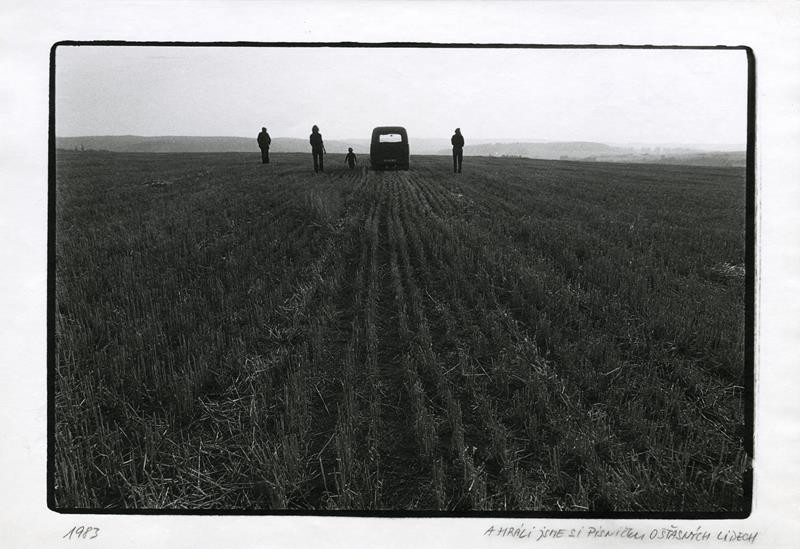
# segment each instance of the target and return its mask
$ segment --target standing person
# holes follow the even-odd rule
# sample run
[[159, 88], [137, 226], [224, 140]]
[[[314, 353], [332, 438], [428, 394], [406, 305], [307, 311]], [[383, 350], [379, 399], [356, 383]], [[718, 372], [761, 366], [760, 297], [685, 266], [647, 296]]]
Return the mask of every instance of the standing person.
[[460, 128], [456, 128], [454, 134], [451, 139], [453, 158], [454, 173], [461, 173], [463, 156], [464, 139], [461, 133]]
[[350, 169], [353, 170], [357, 161], [356, 155], [353, 153], [353, 149], [352, 148], [348, 148], [348, 152], [345, 158], [345, 162], [348, 164]]
[[310, 136], [310, 143], [312, 147], [312, 154], [315, 173], [319, 171], [324, 172], [323, 159], [323, 155], [326, 153], [323, 141], [317, 125], [312, 126], [312, 132]]
[[262, 163], [269, 163], [269, 148], [271, 143], [271, 139], [268, 133], [266, 127], [262, 127], [261, 131], [258, 135], [257, 140], [261, 153], [262, 159]]

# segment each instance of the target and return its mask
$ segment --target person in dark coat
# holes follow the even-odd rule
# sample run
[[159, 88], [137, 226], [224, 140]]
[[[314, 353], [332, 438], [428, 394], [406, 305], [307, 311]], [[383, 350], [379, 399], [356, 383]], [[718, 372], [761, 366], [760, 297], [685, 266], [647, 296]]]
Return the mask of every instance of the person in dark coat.
[[351, 170], [353, 170], [357, 161], [356, 155], [353, 153], [353, 149], [352, 148], [348, 148], [348, 152], [345, 158], [345, 161], [348, 165]]
[[312, 147], [312, 153], [314, 168], [315, 172], [324, 171], [323, 159], [323, 155], [326, 154], [322, 137], [317, 126], [315, 124], [312, 128], [312, 132], [310, 136], [310, 143]]
[[452, 151], [453, 153], [453, 161], [454, 173], [461, 173], [463, 156], [464, 139], [461, 133], [460, 128], [456, 128], [454, 134], [451, 139], [451, 143], [453, 147]]
[[258, 135], [257, 140], [259, 147], [261, 151], [262, 159], [262, 163], [269, 163], [269, 148], [271, 143], [271, 139], [267, 131], [266, 127], [262, 127], [261, 131]]

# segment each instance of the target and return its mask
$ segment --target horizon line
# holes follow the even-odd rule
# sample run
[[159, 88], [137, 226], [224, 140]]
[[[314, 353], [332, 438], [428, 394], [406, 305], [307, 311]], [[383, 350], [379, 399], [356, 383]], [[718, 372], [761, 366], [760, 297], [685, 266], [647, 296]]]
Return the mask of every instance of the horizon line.
[[[726, 142], [722, 141], [710, 142], [647, 141], [604, 141], [588, 139], [546, 139], [530, 137], [470, 137], [471, 140], [489, 141], [496, 140], [509, 141], [521, 143], [593, 143], [611, 145], [646, 145], [650, 146], [665, 145], [701, 145], [705, 146], [716, 145], [735, 146], [745, 148], [747, 142]], [[67, 138], [71, 139], [82, 138], [128, 137], [145, 138], [205, 138], [209, 139], [218, 138], [255, 139], [254, 137], [238, 135], [224, 135], [220, 134], [210, 135], [172, 134], [149, 135], [125, 133], [126, 134], [95, 134], [73, 135], [55, 135], [56, 138]], [[327, 137], [332, 141], [359, 140], [370, 140], [370, 137], [360, 137], [348, 136], [346, 137]], [[295, 136], [284, 135], [280, 136], [270, 136], [274, 139], [307, 139], [306, 136]], [[441, 139], [446, 140], [448, 136], [416, 136], [415, 139]]]

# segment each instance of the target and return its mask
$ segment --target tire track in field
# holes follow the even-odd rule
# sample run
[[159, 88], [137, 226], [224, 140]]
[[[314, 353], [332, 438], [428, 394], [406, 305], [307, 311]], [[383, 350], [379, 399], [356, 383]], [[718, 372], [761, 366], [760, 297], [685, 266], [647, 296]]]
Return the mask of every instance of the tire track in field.
[[[424, 221], [419, 214], [427, 211], [415, 196], [413, 178], [405, 178], [402, 183], [398, 210], [395, 212], [400, 231], [408, 237], [409, 248], [404, 266], [405, 275], [414, 297], [417, 320], [417, 346], [423, 350], [423, 355], [418, 361], [427, 365], [427, 376], [434, 389], [440, 407], [445, 413], [445, 425], [449, 426], [450, 442], [444, 444], [450, 448], [449, 459], [445, 460], [440, 459], [434, 462], [433, 477], [434, 492], [439, 508], [458, 509], [481, 509], [486, 507], [486, 477], [481, 467], [476, 467], [473, 456], [465, 442], [464, 412], [461, 405], [462, 400], [458, 395], [458, 387], [451, 383], [446, 372], [441, 371], [444, 363], [438, 354], [442, 348], [441, 342], [437, 343], [429, 329], [428, 314], [419, 287], [431, 298], [427, 288], [431, 283], [428, 261], [418, 233], [418, 225]], [[442, 433], [446, 440], [448, 433]]]
[[311, 405], [316, 401], [322, 361], [320, 356], [326, 340], [329, 344], [330, 314], [342, 283], [344, 263], [341, 259], [337, 243], [338, 234], [334, 232], [330, 236], [318, 258], [309, 266], [295, 283], [294, 290], [279, 309], [282, 319], [280, 324], [272, 327], [274, 346], [266, 353], [264, 361], [268, 366], [270, 374], [268, 386], [277, 389], [268, 401], [253, 405], [269, 408], [258, 410], [272, 427], [265, 431], [252, 431], [259, 465], [266, 469], [260, 473], [265, 476], [273, 506], [284, 508], [314, 507], [318, 489], [317, 474], [310, 466], [318, 442], [313, 435], [312, 426], [322, 422], [320, 407]]
[[[361, 285], [366, 296], [366, 303], [362, 329], [366, 340], [365, 360], [368, 401], [366, 408], [368, 413], [367, 446], [368, 474], [374, 475], [374, 482], [370, 483], [370, 504], [372, 508], [384, 508], [382, 499], [383, 488], [382, 467], [383, 463], [380, 447], [383, 428], [382, 409], [385, 392], [378, 368], [378, 335], [376, 331], [376, 323], [378, 315], [377, 302], [380, 287], [378, 278], [371, 274], [377, 272], [378, 204], [373, 202], [365, 221], [365, 230], [362, 234], [361, 275]], [[359, 190], [367, 181], [365, 169]], [[356, 306], [361, 306], [364, 300], [359, 300]]]
[[442, 416], [437, 435], [440, 441], [440, 447], [449, 449], [447, 453], [440, 457], [433, 453], [432, 481], [434, 497], [439, 508], [466, 509], [485, 509], [488, 505], [486, 494], [486, 478], [481, 468], [476, 467], [464, 439], [464, 413], [456, 389], [443, 370], [443, 363], [434, 344], [428, 312], [420, 287], [424, 290], [426, 273], [417, 274], [412, 264], [408, 241], [410, 234], [412, 249], [418, 237], [414, 229], [407, 221], [407, 192], [410, 178], [406, 177], [399, 180], [400, 189], [393, 202], [392, 216], [400, 244], [404, 281], [411, 299], [415, 328], [412, 340], [411, 361], [428, 388], [427, 392], [434, 396], [432, 403], [434, 413], [438, 412]]
[[[318, 256], [293, 281], [291, 291], [268, 324], [269, 333], [266, 354], [256, 357], [262, 373], [255, 378], [248, 378], [250, 386], [233, 386], [237, 400], [250, 398], [250, 415], [254, 423], [251, 438], [242, 445], [250, 448], [253, 475], [269, 494], [267, 506], [282, 508], [321, 508], [337, 480], [348, 475], [333, 476], [335, 469], [329, 464], [339, 457], [328, 458], [324, 451], [336, 424], [341, 409], [349, 409], [346, 395], [343, 406], [337, 410], [333, 386], [348, 374], [347, 370], [332, 368], [333, 358], [346, 355], [345, 346], [336, 328], [336, 322], [342, 311], [350, 305], [342, 283], [351, 263], [344, 258], [351, 254], [348, 235], [353, 225], [347, 222], [353, 213], [346, 207], [338, 221], [327, 223], [328, 233]], [[300, 235], [312, 230], [311, 224], [304, 223], [298, 229]], [[213, 410], [217, 403], [207, 400], [206, 409]], [[258, 496], [256, 489], [255, 501], [263, 505], [264, 495]], [[353, 507], [352, 501], [344, 499], [343, 505]], [[345, 451], [357, 447], [352, 443]]]
[[[389, 223], [393, 247], [392, 258], [393, 279], [397, 294], [402, 302], [403, 323], [404, 327], [402, 331], [403, 361], [406, 389], [410, 397], [414, 418], [414, 427], [421, 454], [421, 463], [428, 477], [427, 498], [425, 505], [429, 508], [445, 509], [448, 504], [444, 480], [444, 471], [445, 463], [441, 451], [437, 426], [442, 420], [437, 418], [436, 401], [441, 402], [438, 386], [432, 384], [430, 369], [422, 366], [426, 362], [419, 351], [425, 344], [419, 339], [425, 330], [420, 330], [419, 292], [411, 268], [406, 233], [400, 220], [399, 210], [401, 206], [400, 188], [405, 174], [399, 175], [392, 179], [390, 219]], [[406, 314], [406, 295], [410, 298], [410, 312]], [[416, 318], [417, 331], [411, 329]]]
[[[386, 433], [406, 433], [392, 439], [393, 445], [384, 451], [390, 464], [385, 467], [386, 476], [404, 484], [404, 492], [410, 500], [410, 507], [443, 508], [450, 506], [445, 489], [445, 461], [440, 452], [440, 437], [447, 436], [446, 432], [437, 433], [436, 425], [444, 421], [449, 424], [453, 433], [454, 454], [467, 470], [465, 474], [474, 486], [476, 480], [470, 456], [465, 456], [460, 411], [448, 385], [444, 381], [431, 345], [428, 322], [411, 267], [405, 235], [399, 217], [398, 186], [403, 174], [384, 174], [381, 180], [381, 220], [380, 241], [388, 243], [381, 251], [380, 262], [391, 275], [391, 288], [382, 280], [384, 294], [380, 302], [389, 302], [393, 298], [394, 306], [388, 320], [394, 319], [396, 333], [387, 330], [385, 324], [380, 323], [380, 333], [386, 338], [381, 345], [382, 364], [380, 371], [389, 388], [396, 388], [401, 397], [398, 401], [400, 408], [393, 408], [391, 416], [385, 416], [382, 422], [386, 427]], [[406, 296], [411, 298], [412, 316], [406, 308]], [[445, 411], [446, 417], [438, 420], [436, 409]], [[403, 409], [412, 410], [412, 420], [402, 413]], [[383, 351], [391, 349], [394, 357], [387, 357]], [[395, 443], [407, 436], [407, 443], [400, 445]], [[407, 455], [405, 459], [397, 459], [404, 450]], [[437, 408], [431, 406], [434, 401], [440, 402]], [[410, 330], [415, 320], [416, 330]], [[387, 346], [390, 341], [401, 342]]]
[[386, 172], [377, 174], [371, 181], [376, 207], [371, 233], [370, 301], [374, 304], [375, 317], [373, 322], [367, 322], [367, 331], [374, 329], [374, 336], [369, 336], [368, 361], [374, 355], [375, 373], [380, 389], [380, 402], [375, 406], [379, 411], [380, 434], [377, 447], [382, 476], [381, 493], [392, 494], [392, 500], [383, 502], [383, 508], [412, 509], [427, 504], [421, 497], [428, 475], [419, 462], [420, 447], [407, 413], [412, 406], [405, 384], [403, 349], [401, 343], [403, 336], [400, 325], [403, 315], [402, 304], [398, 301], [392, 277], [392, 258], [397, 251], [393, 237], [390, 216], [392, 181], [396, 175]]
[[340, 360], [343, 377], [339, 380], [341, 387], [335, 388], [337, 406], [335, 423], [330, 427], [331, 435], [319, 451], [320, 468], [326, 471], [324, 484], [328, 507], [346, 509], [376, 509], [382, 507], [382, 463], [380, 449], [382, 424], [381, 417], [383, 394], [383, 382], [377, 370], [378, 334], [376, 328], [378, 300], [381, 280], [378, 274], [377, 249], [378, 241], [379, 199], [372, 188], [363, 188], [368, 178], [365, 172], [355, 179], [356, 189], [351, 195], [352, 204], [362, 207], [359, 219], [357, 248], [350, 262], [356, 264], [351, 302], [343, 303], [349, 317], [342, 322], [350, 325], [350, 334]]
[[[343, 209], [339, 221], [329, 224], [335, 228], [336, 245], [339, 255], [337, 269], [344, 265], [344, 278], [355, 284], [340, 284], [326, 306], [331, 312], [312, 380], [318, 404], [314, 409], [313, 429], [319, 431], [312, 441], [311, 466], [318, 471], [312, 484], [309, 500], [315, 508], [351, 509], [358, 508], [372, 509], [380, 506], [380, 464], [375, 448], [374, 437], [379, 428], [375, 394], [380, 385], [366, 381], [375, 379], [370, 339], [374, 336], [367, 327], [369, 317], [374, 314], [374, 305], [367, 279], [370, 260], [371, 229], [376, 219], [376, 203], [363, 197], [369, 174], [362, 170], [358, 173], [343, 172], [335, 184], [344, 188]], [[366, 362], [366, 372], [359, 366]]]

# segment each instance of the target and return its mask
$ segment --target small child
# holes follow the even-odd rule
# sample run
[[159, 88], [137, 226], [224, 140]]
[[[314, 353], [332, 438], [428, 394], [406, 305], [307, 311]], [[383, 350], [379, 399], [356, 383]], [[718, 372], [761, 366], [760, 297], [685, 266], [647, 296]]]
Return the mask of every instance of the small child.
[[353, 152], [353, 148], [348, 148], [348, 152], [345, 158], [345, 162], [348, 164], [350, 169], [354, 169], [355, 165], [357, 162], [356, 156]]

